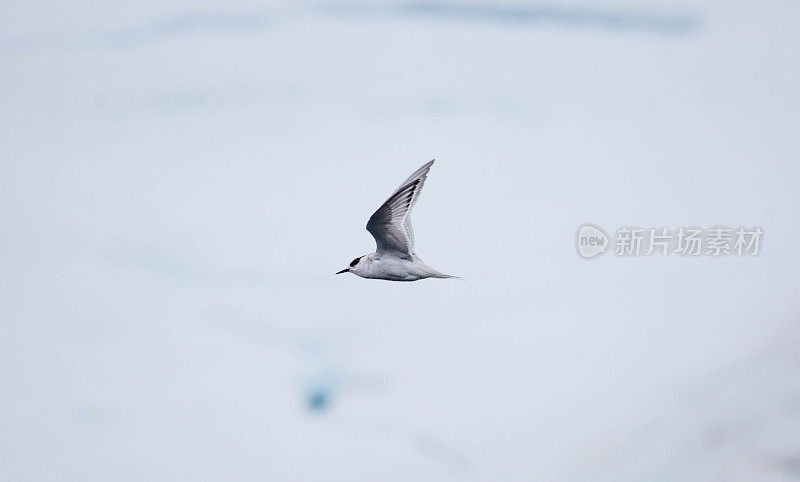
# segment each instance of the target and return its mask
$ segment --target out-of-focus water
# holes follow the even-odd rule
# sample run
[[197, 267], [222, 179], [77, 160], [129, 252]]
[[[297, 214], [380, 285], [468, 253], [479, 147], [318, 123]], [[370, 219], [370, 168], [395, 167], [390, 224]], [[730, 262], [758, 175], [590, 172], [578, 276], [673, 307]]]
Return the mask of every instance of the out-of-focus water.
[[[178, 2], [152, 3], [10, 3], [0, 8], [0, 386], [0, 472], [5, 480], [796, 480], [800, 473], [800, 350], [796, 205], [798, 101], [798, 8], [779, 2], [506, 3], [502, 2]], [[352, 259], [375, 249], [365, 221], [403, 178], [432, 157], [437, 159], [414, 214], [418, 253], [431, 265], [467, 281], [427, 280], [407, 285], [332, 275]], [[766, 235], [757, 257], [604, 256], [586, 262], [576, 254], [574, 235], [585, 221], [603, 227], [760, 226]]]

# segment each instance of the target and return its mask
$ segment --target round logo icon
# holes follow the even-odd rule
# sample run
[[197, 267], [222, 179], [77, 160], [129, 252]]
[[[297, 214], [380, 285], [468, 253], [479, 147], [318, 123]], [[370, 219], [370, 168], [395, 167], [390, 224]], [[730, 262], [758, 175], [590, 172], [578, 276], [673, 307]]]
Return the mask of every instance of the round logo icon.
[[587, 259], [595, 257], [604, 253], [608, 245], [608, 237], [602, 229], [592, 224], [585, 224], [579, 228], [577, 235], [577, 249], [580, 256]]

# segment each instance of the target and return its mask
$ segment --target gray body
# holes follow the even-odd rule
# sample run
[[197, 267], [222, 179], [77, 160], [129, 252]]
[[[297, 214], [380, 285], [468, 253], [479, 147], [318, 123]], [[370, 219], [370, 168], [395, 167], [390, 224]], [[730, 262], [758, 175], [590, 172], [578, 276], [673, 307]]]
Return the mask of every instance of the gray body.
[[417, 259], [410, 260], [392, 257], [378, 257], [375, 253], [362, 257], [354, 267], [349, 268], [349, 272], [357, 275], [363, 278], [380, 279], [395, 281], [414, 281], [426, 278], [454, 278], [456, 277], [442, 273], [435, 269], [426, 265]]

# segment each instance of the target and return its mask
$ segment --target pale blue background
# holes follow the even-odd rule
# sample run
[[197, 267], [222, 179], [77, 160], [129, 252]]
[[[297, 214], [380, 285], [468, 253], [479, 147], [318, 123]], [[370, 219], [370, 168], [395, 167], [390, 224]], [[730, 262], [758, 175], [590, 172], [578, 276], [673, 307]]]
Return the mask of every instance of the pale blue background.
[[[800, 413], [798, 195], [800, 8], [791, 2], [683, 1], [522, 3], [356, 2], [341, 3], [228, 1], [60, 2], [5, 2], [0, 9], [0, 478], [10, 481], [337, 480], [786, 481], [800, 478]], [[418, 252], [430, 265], [467, 281], [379, 282], [332, 274], [375, 247], [364, 226], [369, 216], [406, 175], [434, 156], [437, 160], [415, 212]], [[574, 235], [584, 221], [604, 227], [761, 226], [766, 235], [756, 258], [604, 257], [587, 262], [576, 255]]]

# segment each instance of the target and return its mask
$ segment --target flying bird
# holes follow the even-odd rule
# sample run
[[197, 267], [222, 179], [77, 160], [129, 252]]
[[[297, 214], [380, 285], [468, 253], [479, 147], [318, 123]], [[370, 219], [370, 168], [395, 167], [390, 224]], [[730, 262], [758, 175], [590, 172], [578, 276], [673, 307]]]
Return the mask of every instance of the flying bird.
[[364, 278], [381, 279], [395, 281], [414, 281], [426, 278], [459, 278], [445, 274], [423, 263], [415, 251], [414, 235], [410, 217], [411, 211], [419, 198], [421, 191], [434, 160], [431, 160], [408, 177], [370, 218], [366, 228], [376, 240], [376, 252], [359, 257], [350, 262], [350, 266], [336, 273], [338, 274], [349, 272]]

